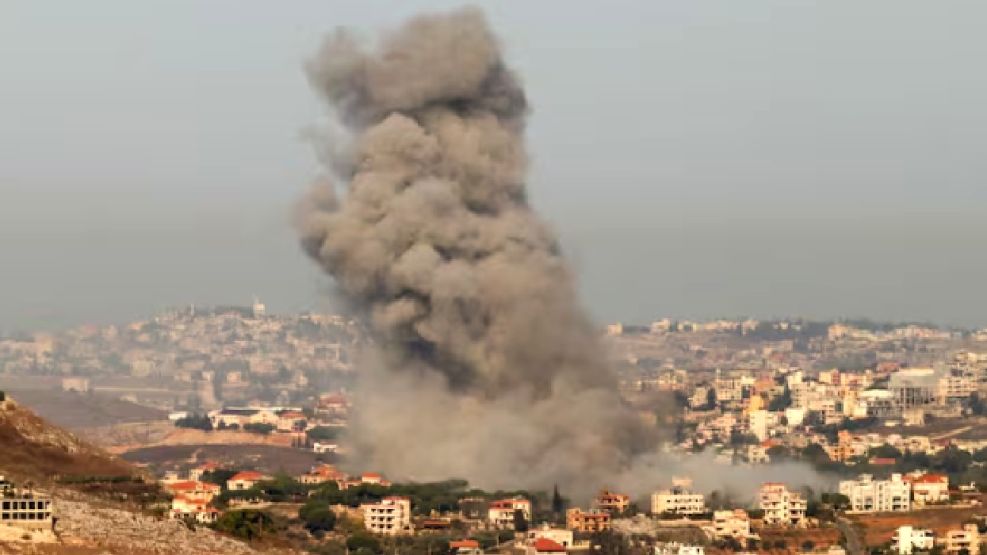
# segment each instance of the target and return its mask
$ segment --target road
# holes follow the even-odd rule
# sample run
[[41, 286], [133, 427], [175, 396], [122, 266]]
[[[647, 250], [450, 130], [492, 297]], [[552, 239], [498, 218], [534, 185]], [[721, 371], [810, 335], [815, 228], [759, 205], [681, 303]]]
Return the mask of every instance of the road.
[[866, 548], [864, 542], [860, 535], [859, 531], [853, 524], [853, 522], [839, 515], [836, 521], [837, 527], [846, 539], [846, 547], [847, 555], [866, 555]]

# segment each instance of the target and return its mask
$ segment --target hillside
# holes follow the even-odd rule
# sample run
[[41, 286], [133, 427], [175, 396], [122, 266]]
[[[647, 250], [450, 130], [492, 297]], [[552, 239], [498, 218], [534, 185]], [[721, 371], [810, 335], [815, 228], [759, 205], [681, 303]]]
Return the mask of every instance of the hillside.
[[136, 472], [131, 465], [80, 439], [71, 433], [50, 424], [9, 397], [0, 406], [0, 452], [0, 472], [19, 478], [44, 482], [61, 477], [82, 476], [115, 476], [132, 475]]
[[135, 467], [49, 423], [9, 397], [0, 404], [0, 473], [19, 483], [31, 482], [42, 491], [51, 495], [56, 519], [54, 530], [57, 541], [53, 543], [31, 543], [20, 541], [0, 541], [0, 553], [49, 554], [135, 555], [234, 554], [248, 555], [263, 552], [290, 553], [276, 548], [265, 551], [202, 527], [191, 529], [183, 523], [151, 514], [140, 507], [135, 491], [151, 492], [160, 499], [155, 483], [144, 484], [141, 480], [92, 482], [86, 479], [93, 477], [138, 476]]
[[26, 407], [49, 422], [76, 432], [85, 429], [118, 424], [166, 420], [168, 412], [140, 405], [101, 393], [78, 393], [70, 391], [30, 389], [20, 390], [11, 387], [6, 390], [17, 399], [19, 405]]

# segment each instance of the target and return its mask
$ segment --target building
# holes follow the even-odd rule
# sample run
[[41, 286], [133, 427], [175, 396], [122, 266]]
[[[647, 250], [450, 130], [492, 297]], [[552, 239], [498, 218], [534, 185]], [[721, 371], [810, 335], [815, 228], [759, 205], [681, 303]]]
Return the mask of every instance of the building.
[[553, 554], [566, 553], [566, 547], [548, 538], [538, 538], [531, 543], [527, 552], [532, 555]]
[[899, 527], [892, 538], [892, 550], [896, 552], [900, 555], [910, 555], [915, 551], [927, 551], [932, 549], [935, 543], [935, 539], [932, 531], [927, 529], [918, 529], [909, 525]]
[[746, 510], [742, 509], [735, 509], [733, 510], [718, 510], [713, 513], [713, 537], [718, 540], [730, 538], [737, 539], [743, 546], [752, 537], [751, 533], [750, 518]]
[[227, 482], [227, 489], [231, 491], [239, 491], [251, 489], [259, 482], [272, 479], [271, 477], [256, 471], [241, 471], [230, 478]]
[[515, 517], [515, 512], [520, 511], [526, 521], [530, 522], [531, 518], [531, 501], [519, 496], [513, 498], [497, 500], [489, 503], [488, 508], [488, 522], [497, 528], [504, 529], [514, 529]]
[[449, 542], [450, 551], [451, 555], [483, 555], [483, 552], [478, 541], [471, 539], [465, 539], [463, 540], [454, 540]]
[[527, 532], [526, 537], [529, 544], [539, 539], [547, 539], [557, 543], [565, 548], [571, 548], [574, 544], [574, 534], [572, 530], [551, 527], [546, 523], [537, 528], [531, 529]]
[[764, 514], [763, 521], [768, 525], [793, 526], [803, 526], [806, 522], [806, 515], [807, 503], [805, 499], [800, 493], [789, 490], [783, 483], [763, 483], [759, 491], [759, 505]]
[[489, 517], [490, 502], [485, 499], [477, 497], [466, 498], [460, 499], [458, 503], [460, 510], [460, 518], [475, 524], [488, 521]]
[[53, 525], [53, 511], [52, 500], [48, 495], [32, 490], [15, 488], [13, 483], [6, 481], [5, 476], [0, 476], [0, 527], [11, 527], [17, 529], [17, 533], [51, 533]]
[[411, 506], [409, 498], [392, 496], [383, 498], [379, 503], [362, 505], [365, 528], [372, 533], [386, 535], [396, 535], [409, 533], [413, 531], [411, 525]]
[[578, 508], [571, 508], [566, 513], [566, 521], [568, 529], [576, 532], [584, 532], [589, 533], [605, 531], [610, 529], [611, 525], [611, 516], [609, 512], [601, 510], [596, 510], [584, 511]]
[[905, 476], [905, 481], [911, 484], [912, 500], [917, 505], [922, 505], [948, 502], [950, 498], [949, 493], [949, 479], [947, 475], [927, 473], [916, 476], [912, 475]]
[[221, 490], [220, 486], [211, 483], [192, 480], [187, 481], [181, 481], [163, 484], [163, 488], [168, 492], [175, 497], [182, 497], [191, 501], [200, 501], [204, 503], [209, 503]]
[[67, 392], [86, 393], [90, 391], [90, 382], [89, 378], [83, 377], [66, 377], [62, 379], [62, 390]]
[[945, 553], [956, 554], [965, 553], [968, 555], [980, 555], [981, 534], [979, 532], [977, 524], [968, 523], [963, 525], [961, 529], [947, 531], [944, 535], [941, 541], [942, 546]]
[[207, 524], [215, 522], [218, 518], [220, 514], [219, 510], [210, 506], [208, 502], [200, 499], [188, 497], [184, 495], [176, 495], [172, 500], [171, 510], [168, 512], [170, 518], [180, 520], [193, 520], [200, 523]]
[[218, 463], [211, 461], [207, 461], [189, 470], [189, 480], [194, 481], [200, 481], [205, 473], [209, 472], [213, 472], [221, 468]]
[[907, 511], [911, 510], [911, 484], [903, 479], [901, 474], [893, 474], [889, 480], [874, 480], [871, 475], [865, 474], [854, 480], [840, 481], [839, 492], [848, 497], [851, 511], [860, 512], [884, 512]]
[[594, 500], [594, 507], [599, 509], [608, 511], [614, 514], [620, 514], [625, 512], [629, 508], [630, 502], [630, 498], [628, 495], [611, 492], [607, 490], [601, 490]]
[[683, 544], [676, 542], [670, 542], [665, 544], [655, 546], [654, 551], [654, 555], [705, 555], [704, 546]]
[[300, 475], [296, 478], [300, 483], [309, 485], [330, 482], [334, 482], [345, 478], [345, 474], [338, 470], [334, 466], [327, 464], [323, 464], [312, 468], [309, 472]]
[[670, 489], [656, 492], [651, 496], [651, 512], [655, 515], [671, 514], [676, 515], [700, 515], [706, 513], [705, 499], [703, 494], [692, 492], [683, 487], [675, 486]]
[[891, 392], [898, 414], [908, 409], [926, 405], [936, 402], [939, 398], [941, 372], [931, 368], [906, 368], [894, 373], [890, 376], [887, 389]]

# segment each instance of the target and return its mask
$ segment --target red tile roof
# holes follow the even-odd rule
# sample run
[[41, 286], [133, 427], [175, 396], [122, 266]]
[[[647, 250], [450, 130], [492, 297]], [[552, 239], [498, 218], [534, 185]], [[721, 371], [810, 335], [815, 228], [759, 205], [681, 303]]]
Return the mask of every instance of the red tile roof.
[[454, 540], [449, 543], [450, 549], [458, 549], [462, 548], [467, 549], [474, 549], [479, 548], [479, 543], [477, 540], [467, 539], [462, 540]]
[[562, 545], [554, 541], [547, 538], [537, 538], [533, 544], [533, 546], [537, 552], [544, 553], [565, 553], [566, 551]]
[[904, 480], [913, 483], [944, 484], [948, 483], [948, 476], [939, 474], [927, 473], [917, 477], [913, 476], [906, 476]]

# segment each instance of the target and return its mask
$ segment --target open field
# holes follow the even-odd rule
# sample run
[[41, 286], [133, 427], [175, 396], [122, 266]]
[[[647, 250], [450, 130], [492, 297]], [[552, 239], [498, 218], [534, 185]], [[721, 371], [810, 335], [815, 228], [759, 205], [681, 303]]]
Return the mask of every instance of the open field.
[[272, 473], [285, 472], [294, 475], [307, 471], [319, 462], [316, 454], [308, 450], [268, 445], [166, 445], [140, 448], [123, 454], [121, 458], [132, 463], [151, 466], [160, 470], [180, 468], [194, 462], [210, 460], [234, 468], [250, 468]]
[[75, 431], [88, 428], [122, 423], [141, 422], [164, 419], [168, 416], [165, 411], [140, 405], [99, 393], [80, 393], [57, 390], [29, 389], [19, 389], [15, 387], [7, 390], [19, 403], [55, 425]]

